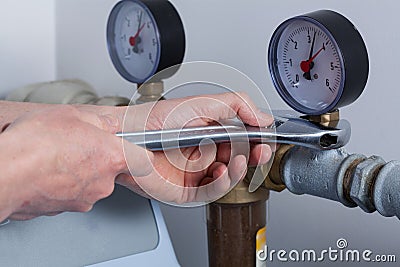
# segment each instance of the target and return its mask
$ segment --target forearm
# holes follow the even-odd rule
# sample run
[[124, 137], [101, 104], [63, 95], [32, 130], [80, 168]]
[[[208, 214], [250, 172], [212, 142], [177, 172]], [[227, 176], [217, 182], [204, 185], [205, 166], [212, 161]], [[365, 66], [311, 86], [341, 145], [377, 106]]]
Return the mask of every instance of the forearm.
[[0, 223], [6, 219], [12, 214], [13, 208], [13, 204], [11, 200], [11, 196], [9, 192], [9, 183], [6, 179], [2, 178], [0, 180]]
[[22, 172], [17, 173], [17, 168], [21, 168], [19, 161], [18, 163], [12, 148], [13, 146], [12, 141], [5, 133], [0, 134], [0, 188], [0, 223], [10, 215], [15, 209], [19, 204], [17, 199], [15, 199], [18, 187], [18, 178], [26, 175]]
[[9, 124], [19, 117], [35, 110], [39, 110], [51, 106], [47, 104], [27, 103], [16, 102], [4, 101], [0, 101], [0, 132]]
[[[5, 127], [14, 121], [19, 117], [29, 113], [33, 111], [38, 111], [46, 108], [58, 106], [54, 104], [46, 104], [32, 103], [20, 102], [0, 101], [0, 134]], [[73, 105], [82, 111], [92, 112], [99, 115], [113, 115], [119, 119], [121, 125], [127, 107], [96, 106], [90, 105]], [[134, 110], [131, 107], [130, 110]]]

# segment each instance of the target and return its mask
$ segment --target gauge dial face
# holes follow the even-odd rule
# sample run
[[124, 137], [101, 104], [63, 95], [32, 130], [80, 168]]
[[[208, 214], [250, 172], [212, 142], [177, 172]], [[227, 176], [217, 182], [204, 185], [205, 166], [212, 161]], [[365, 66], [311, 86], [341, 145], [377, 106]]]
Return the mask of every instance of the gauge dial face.
[[310, 114], [319, 114], [331, 111], [338, 101], [342, 93], [344, 84], [345, 75], [343, 58], [336, 42], [330, 32], [317, 22], [298, 17], [287, 21], [280, 26], [275, 33], [270, 48], [269, 63], [273, 80], [277, 88], [279, 93], [291, 107], [303, 113]]
[[108, 39], [111, 58], [118, 71], [123, 77], [132, 82], [138, 83], [142, 83], [153, 75], [157, 70], [160, 58], [160, 41], [158, 28], [152, 15], [145, 5], [140, 2], [132, 1], [123, 1], [111, 12], [108, 29]]

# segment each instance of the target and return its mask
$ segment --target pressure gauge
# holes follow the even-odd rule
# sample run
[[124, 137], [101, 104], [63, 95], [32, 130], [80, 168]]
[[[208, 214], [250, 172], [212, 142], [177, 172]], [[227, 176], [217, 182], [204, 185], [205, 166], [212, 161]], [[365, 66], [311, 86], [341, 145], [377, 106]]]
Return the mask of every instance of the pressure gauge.
[[268, 59], [269, 67], [273, 82], [278, 92], [289, 106], [302, 113], [310, 115], [317, 115], [329, 112], [353, 102], [360, 96], [366, 84], [369, 70], [369, 62], [366, 47], [360, 34], [349, 20], [337, 12], [326, 10], [322, 10], [292, 18], [285, 21], [277, 28], [272, 37], [269, 48]]
[[110, 57], [115, 67], [122, 77], [131, 82], [141, 84], [158, 72], [174, 65], [182, 63], [185, 51], [185, 36], [183, 24], [177, 11], [169, 1], [165, 0], [122, 0], [113, 9], [109, 17], [107, 28], [107, 39]]

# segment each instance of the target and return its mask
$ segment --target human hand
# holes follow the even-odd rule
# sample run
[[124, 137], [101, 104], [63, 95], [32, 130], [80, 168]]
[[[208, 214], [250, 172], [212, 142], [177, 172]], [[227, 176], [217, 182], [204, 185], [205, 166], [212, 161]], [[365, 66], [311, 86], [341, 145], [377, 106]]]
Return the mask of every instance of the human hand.
[[[113, 191], [116, 176], [129, 173], [123, 150], [122, 141], [114, 135], [121, 127], [115, 115], [100, 115], [70, 106], [58, 106], [37, 111], [22, 117], [13, 122], [0, 136], [0, 151], [8, 151], [0, 154], [0, 164], [2, 171], [0, 179], [0, 184], [4, 185], [0, 193], [7, 196], [5, 208], [0, 202], [0, 222], [7, 217], [16, 220], [24, 220], [43, 215], [54, 215], [64, 211], [72, 211], [85, 212], [90, 210], [95, 202], [110, 195]], [[132, 166], [132, 175], [139, 176], [144, 176], [151, 172], [152, 166], [151, 161], [152, 153], [131, 144], [125, 144], [124, 148], [130, 154], [135, 155], [134, 160], [128, 164]]]
[[[270, 159], [272, 152], [270, 147], [264, 144], [252, 145], [243, 149], [242, 144], [221, 144], [217, 146], [194, 147], [154, 153], [154, 168], [150, 175], [143, 177], [124, 175], [118, 177], [117, 182], [137, 192], [137, 184], [150, 196], [162, 201], [175, 203], [200, 202], [205, 202], [218, 199], [225, 194], [245, 176], [248, 165], [252, 166], [266, 164]], [[227, 93], [229, 94], [208, 95], [168, 100], [136, 106], [127, 110], [124, 131], [143, 130], [150, 130], [211, 125], [224, 120], [238, 117], [246, 124], [262, 127], [269, 126], [273, 120], [271, 116], [260, 112], [246, 94]], [[131, 170], [135, 169], [129, 165]], [[127, 157], [131, 156], [126, 152]]]

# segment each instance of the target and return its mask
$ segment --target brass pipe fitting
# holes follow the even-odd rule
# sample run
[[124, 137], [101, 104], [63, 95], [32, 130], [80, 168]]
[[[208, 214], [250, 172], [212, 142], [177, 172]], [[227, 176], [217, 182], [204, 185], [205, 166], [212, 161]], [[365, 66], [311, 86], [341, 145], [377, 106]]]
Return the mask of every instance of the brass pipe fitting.
[[263, 186], [268, 189], [273, 191], [280, 192], [286, 189], [286, 187], [282, 179], [282, 162], [284, 157], [289, 150], [295, 146], [291, 145], [280, 145], [277, 151], [276, 151], [272, 166], [269, 172], [266, 176]]
[[249, 183], [255, 172], [258, 171], [258, 175], [263, 175], [265, 178], [264, 182], [261, 186], [261, 188], [278, 192], [280, 192], [286, 189], [285, 185], [281, 178], [281, 165], [283, 158], [290, 149], [295, 146], [289, 145], [280, 145], [278, 149], [275, 154], [271, 168], [269, 171], [263, 166], [259, 167], [259, 171], [257, 168], [249, 168], [248, 173], [245, 179], [246, 182]]
[[[269, 190], [263, 187], [261, 187], [256, 191], [252, 193], [249, 192], [248, 186], [249, 186], [247, 182], [246, 181], [242, 181], [226, 195], [220, 199], [216, 201], [216, 203], [223, 204], [240, 204], [253, 203], [255, 202], [268, 200], [269, 196]], [[251, 173], [251, 169], [250, 169], [247, 175], [248, 177]]]

